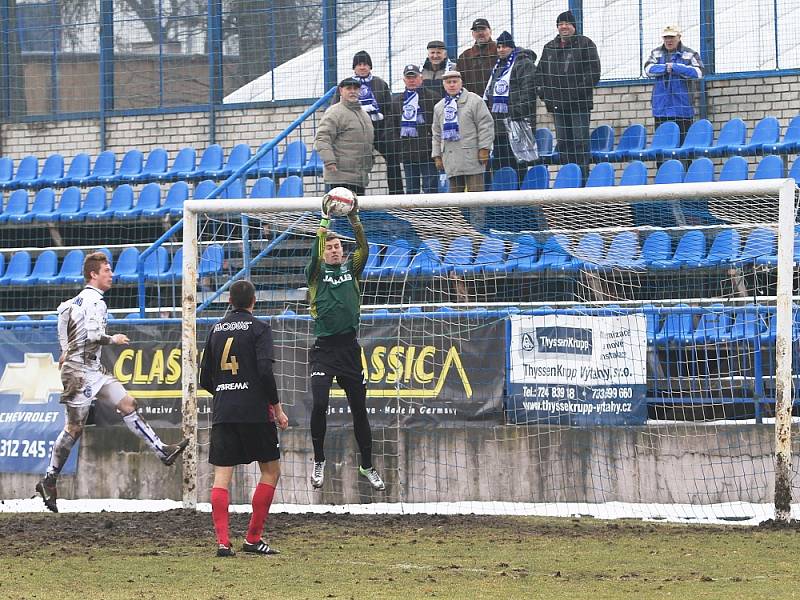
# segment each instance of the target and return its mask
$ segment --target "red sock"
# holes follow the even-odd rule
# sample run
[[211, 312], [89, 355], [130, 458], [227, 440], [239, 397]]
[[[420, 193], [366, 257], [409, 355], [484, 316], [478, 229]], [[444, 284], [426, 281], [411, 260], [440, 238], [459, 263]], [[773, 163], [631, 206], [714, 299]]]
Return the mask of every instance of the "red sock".
[[228, 512], [229, 506], [229, 493], [226, 488], [212, 487], [211, 493], [212, 518], [214, 525], [218, 543], [230, 547], [229, 532], [229, 516]]
[[271, 485], [263, 483], [259, 483], [255, 489], [252, 498], [252, 516], [248, 528], [246, 540], [250, 544], [258, 542], [261, 538], [264, 523], [269, 512], [276, 488]]

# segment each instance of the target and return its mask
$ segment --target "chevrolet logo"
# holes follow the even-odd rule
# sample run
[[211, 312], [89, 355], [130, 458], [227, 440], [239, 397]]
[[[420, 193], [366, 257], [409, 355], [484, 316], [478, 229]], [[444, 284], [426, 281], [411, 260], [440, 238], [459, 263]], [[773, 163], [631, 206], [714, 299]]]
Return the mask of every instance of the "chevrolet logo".
[[57, 363], [50, 353], [26, 353], [22, 363], [7, 363], [0, 379], [0, 394], [19, 394], [21, 404], [47, 404], [51, 394], [55, 392], [61, 392], [63, 388]]

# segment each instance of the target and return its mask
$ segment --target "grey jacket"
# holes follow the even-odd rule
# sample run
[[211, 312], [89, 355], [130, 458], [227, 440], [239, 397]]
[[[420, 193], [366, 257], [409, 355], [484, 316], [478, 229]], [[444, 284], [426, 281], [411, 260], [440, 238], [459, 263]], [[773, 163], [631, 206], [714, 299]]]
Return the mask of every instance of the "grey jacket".
[[[328, 184], [349, 184], [367, 187], [369, 180], [369, 174], [373, 166], [373, 148], [374, 132], [372, 123], [368, 115], [361, 108], [359, 102], [351, 103], [340, 101], [328, 108], [318, 124], [314, 145], [324, 164], [324, 181]], [[337, 167], [335, 172], [329, 168], [333, 163]]]
[[491, 149], [494, 137], [494, 124], [491, 113], [481, 97], [464, 89], [458, 101], [458, 116], [460, 140], [450, 141], [442, 139], [445, 99], [440, 100], [434, 108], [432, 127], [433, 140], [432, 145], [432, 157], [442, 156], [446, 175], [450, 177], [483, 173], [485, 169], [478, 159], [478, 150], [482, 148]]

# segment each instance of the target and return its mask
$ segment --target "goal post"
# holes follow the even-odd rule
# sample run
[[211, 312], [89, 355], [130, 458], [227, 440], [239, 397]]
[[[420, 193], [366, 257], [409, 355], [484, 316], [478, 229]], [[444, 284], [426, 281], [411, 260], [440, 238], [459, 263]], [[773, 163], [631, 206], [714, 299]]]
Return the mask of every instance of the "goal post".
[[[690, 452], [693, 442], [708, 451], [696, 465], [655, 466], [680, 480], [663, 499], [676, 505], [752, 502], [764, 504], [766, 489], [774, 486], [774, 517], [781, 522], [790, 519], [792, 490], [791, 431], [793, 397], [793, 256], [797, 205], [794, 179], [450, 194], [360, 197], [359, 207], [369, 240], [381, 255], [363, 283], [362, 332], [382, 338], [364, 353], [370, 381], [379, 381], [373, 395], [396, 421], [381, 426], [375, 446], [381, 448], [378, 463], [390, 470], [392, 500], [402, 505], [430, 498], [437, 512], [448, 502], [489, 500], [513, 513], [519, 504], [639, 502], [662, 506], [655, 491], [629, 493], [620, 465], [630, 463], [645, 470], [638, 453]], [[198, 446], [197, 352], [204, 339], [197, 324], [198, 300], [213, 309], [205, 316], [218, 318], [225, 308], [215, 292], [231, 280], [200, 276], [202, 255], [210, 245], [221, 245], [236, 277], [253, 272], [259, 294], [256, 312], [280, 326], [281, 361], [304, 362], [311, 322], [296, 266], [305, 260], [318, 223], [321, 198], [316, 198], [195, 200], [184, 203], [183, 290], [183, 427], [192, 444], [184, 459], [184, 506], [195, 507], [202, 489], [202, 448]], [[500, 369], [501, 416], [485, 422], [489, 433], [473, 434], [483, 423], [474, 389], [467, 392], [472, 420], [415, 436], [403, 425], [442, 390], [422, 375], [468, 371], [460, 361], [466, 347], [477, 346], [488, 321], [502, 323], [503, 360]], [[536, 349], [512, 345], [510, 336], [525, 331], [594, 331], [590, 344], [629, 334], [641, 347], [635, 361], [641, 373], [627, 381], [611, 359], [560, 356], [594, 374], [609, 364], [621, 382], [566, 384], [512, 378], [516, 354], [536, 355]], [[697, 269], [644, 255], [658, 234], [666, 240], [670, 260], [690, 231], [705, 241], [704, 258], [725, 229], [741, 240], [741, 252], [709, 276], [710, 255]], [[298, 422], [283, 449], [298, 456], [282, 461], [284, 503], [316, 504], [307, 482], [308, 456], [289, 446], [311, 445], [306, 423]], [[509, 452], [505, 462], [517, 461], [544, 493], [511, 489], [506, 508], [500, 492], [469, 489], [473, 485], [503, 488], [494, 478], [505, 476], [502, 453]], [[643, 396], [636, 419], [566, 414], [574, 408], [591, 413], [592, 405], [576, 401], [590, 393], [613, 409], [630, 394]], [[751, 251], [760, 230], [773, 236], [777, 260]], [[747, 435], [755, 448], [732, 447], [736, 427], [754, 424], [758, 431]], [[308, 390], [293, 367], [280, 380], [299, 398]], [[612, 255], [623, 243], [628, 231], [637, 255], [616, 263]], [[342, 488], [324, 502], [353, 504], [346, 474], [342, 474]], [[511, 266], [531, 239], [530, 272]], [[545, 454], [568, 448], [580, 458], [559, 457], [555, 466], [542, 464]], [[403, 246], [408, 241], [408, 262], [381, 270]], [[468, 447], [475, 437], [484, 455], [473, 460]], [[774, 419], [774, 436], [766, 443], [762, 429]], [[523, 394], [549, 394], [543, 402], [523, 400]], [[350, 230], [342, 218], [333, 225], [346, 238]], [[412, 456], [416, 443], [433, 457]], [[441, 409], [445, 415], [457, 405], [448, 399]], [[574, 477], [583, 477], [585, 487], [572, 489]], [[688, 323], [688, 331], [671, 331], [676, 323]], [[540, 216], [540, 227], [530, 227], [533, 214]], [[455, 340], [448, 353], [439, 341]], [[564, 255], [550, 263], [552, 249]], [[547, 343], [583, 343], [578, 338]], [[456, 246], [466, 242], [466, 259]], [[397, 402], [390, 411], [387, 398]]]

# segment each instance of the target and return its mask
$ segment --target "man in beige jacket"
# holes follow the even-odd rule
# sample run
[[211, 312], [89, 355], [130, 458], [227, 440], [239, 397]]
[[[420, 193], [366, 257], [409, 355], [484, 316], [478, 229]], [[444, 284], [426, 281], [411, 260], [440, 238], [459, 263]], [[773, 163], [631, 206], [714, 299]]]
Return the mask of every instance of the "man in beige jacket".
[[369, 181], [369, 175], [373, 165], [373, 150], [374, 132], [371, 119], [361, 107], [359, 99], [360, 82], [353, 78], [346, 78], [339, 83], [340, 101], [327, 108], [317, 128], [314, 145], [324, 164], [324, 181], [328, 189], [339, 186], [347, 188], [359, 195], [364, 194]]

